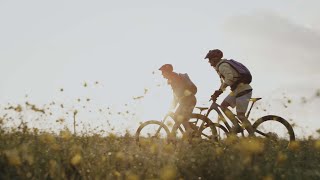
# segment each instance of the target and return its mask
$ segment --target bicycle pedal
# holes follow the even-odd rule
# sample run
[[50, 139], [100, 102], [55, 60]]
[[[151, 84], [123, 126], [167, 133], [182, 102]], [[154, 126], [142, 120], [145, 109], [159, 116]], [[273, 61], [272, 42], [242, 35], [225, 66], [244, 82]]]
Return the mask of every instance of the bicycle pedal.
[[197, 132], [195, 132], [191, 134], [192, 139], [193, 138], [196, 138], [200, 136]]
[[243, 131], [243, 129], [242, 128], [238, 128], [236, 132], [238, 133], [242, 133]]

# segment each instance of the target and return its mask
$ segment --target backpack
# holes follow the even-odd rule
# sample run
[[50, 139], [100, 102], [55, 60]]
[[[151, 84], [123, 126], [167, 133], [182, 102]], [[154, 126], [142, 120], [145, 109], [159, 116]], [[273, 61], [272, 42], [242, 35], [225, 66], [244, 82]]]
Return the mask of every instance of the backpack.
[[184, 82], [185, 85], [187, 86], [184, 88], [190, 90], [193, 95], [195, 95], [197, 92], [197, 88], [195, 84], [193, 83], [187, 73], [183, 74], [179, 74], [179, 75]]
[[239, 73], [240, 77], [239, 81], [238, 79], [238, 84], [241, 83], [243, 83], [250, 84], [252, 80], [252, 76], [250, 72], [247, 67], [246, 67], [241, 63], [232, 59], [228, 60], [223, 61], [227, 63], [232, 67]]

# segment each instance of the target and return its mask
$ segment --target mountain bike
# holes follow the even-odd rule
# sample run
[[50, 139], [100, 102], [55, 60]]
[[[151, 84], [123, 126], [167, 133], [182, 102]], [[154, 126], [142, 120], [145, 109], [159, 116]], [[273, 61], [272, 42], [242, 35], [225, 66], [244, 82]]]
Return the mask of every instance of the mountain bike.
[[[230, 135], [232, 128], [225, 117], [224, 118], [224, 113], [219, 105], [214, 101], [209, 108], [207, 107], [195, 107], [200, 110], [200, 113], [193, 113], [190, 118], [189, 123], [193, 131], [193, 137], [211, 141], [216, 142]], [[182, 123], [176, 120], [174, 113], [168, 113], [162, 121], [153, 120], [147, 121], [141, 124], [138, 128], [136, 132], [136, 141], [139, 142], [143, 139], [150, 138], [154, 140], [166, 142], [175, 140], [177, 138], [177, 134], [179, 138], [179, 133], [183, 135], [185, 131], [183, 128]], [[255, 132], [256, 136], [262, 136], [271, 139], [275, 140], [279, 139], [289, 141], [295, 141], [295, 134], [292, 127], [288, 121], [283, 118], [279, 116], [273, 115], [267, 115], [260, 118], [254, 122], [252, 126]], [[250, 98], [251, 106], [246, 114], [246, 118], [250, 119], [248, 118], [255, 102], [263, 98]], [[213, 122], [208, 116], [212, 110], [216, 111], [218, 118], [217, 123]], [[169, 116], [174, 122], [171, 132], [165, 122]], [[241, 133], [242, 136], [245, 136], [244, 129], [242, 129], [237, 133]], [[241, 121], [235, 116], [237, 119], [240, 126], [241, 126]], [[206, 115], [201, 113], [206, 110]], [[282, 131], [281, 137], [279, 131]], [[223, 124], [219, 124], [222, 120]], [[279, 130], [279, 127], [283, 129]], [[146, 133], [142, 132], [146, 131]]]
[[[181, 138], [185, 137], [186, 130], [182, 124], [178, 119], [173, 112], [169, 112], [162, 121], [154, 120], [150, 120], [143, 123], [139, 126], [136, 132], [135, 136], [136, 142], [140, 143], [144, 141], [150, 141], [155, 142], [153, 141], [164, 142], [171, 142], [176, 140], [176, 138]], [[213, 141], [218, 136], [217, 132], [217, 128], [216, 126], [227, 131], [223, 126], [217, 123], [214, 123], [208, 118], [202, 114], [192, 113], [188, 122], [193, 132], [190, 138], [195, 138], [204, 140], [209, 141]], [[169, 123], [165, 123], [170, 120], [174, 122]], [[169, 129], [170, 125], [172, 128], [171, 130]]]
[[[283, 118], [279, 116], [275, 115], [267, 115], [257, 119], [252, 125], [256, 136], [260, 136], [268, 138], [275, 140], [279, 140], [294, 141], [295, 139], [295, 134], [293, 129], [289, 122]], [[224, 116], [225, 115], [220, 106], [214, 101], [209, 108], [205, 107], [195, 107], [202, 110], [208, 110], [204, 117], [208, 117], [211, 111], [214, 110], [218, 115], [218, 121], [219, 125], [214, 125], [217, 129], [217, 133], [218, 135], [214, 140], [218, 141], [224, 137], [230, 136], [232, 128]], [[250, 98], [251, 105], [249, 110], [246, 114], [246, 118], [248, 119], [254, 103], [263, 98]], [[242, 136], [245, 136], [243, 127], [238, 133], [241, 133]], [[241, 121], [234, 115], [237, 119], [238, 123], [241, 128]], [[223, 125], [219, 123], [222, 121]]]

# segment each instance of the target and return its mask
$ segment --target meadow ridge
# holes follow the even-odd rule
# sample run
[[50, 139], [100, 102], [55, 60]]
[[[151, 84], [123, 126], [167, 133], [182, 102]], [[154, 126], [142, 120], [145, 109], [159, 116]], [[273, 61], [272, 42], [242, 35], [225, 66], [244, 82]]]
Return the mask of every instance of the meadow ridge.
[[74, 136], [68, 129], [56, 134], [45, 132], [40, 132], [36, 129], [29, 129], [25, 126], [8, 132], [1, 129], [0, 134], [0, 179], [126, 179], [130, 180], [147, 179], [258, 179], [266, 180], [279, 179], [320, 179], [320, 139], [308, 139], [295, 141], [286, 146], [287, 142], [270, 140], [259, 138], [250, 139], [232, 136], [218, 143], [213, 143], [201, 141], [194, 141], [190, 144], [180, 139], [177, 144], [153, 143], [147, 139], [138, 145], [132, 135], [128, 134], [121, 136], [110, 134], [106, 137], [96, 134]]
[[[0, 179], [126, 179], [130, 180], [147, 179], [256, 179], [266, 180], [281, 179], [320, 179], [320, 141], [319, 136], [310, 136], [306, 138], [297, 137], [296, 141], [290, 142], [282, 140], [271, 140], [263, 138], [253, 138], [230, 136], [218, 143], [211, 142], [195, 139], [190, 143], [180, 138], [175, 144], [168, 144], [162, 139], [155, 141], [149, 138], [142, 139], [138, 145], [133, 133], [128, 131], [123, 135], [116, 134], [115, 131], [97, 131], [96, 128], [83, 131], [77, 129], [82, 122], [78, 122], [76, 118], [78, 111], [74, 110], [70, 112], [59, 104], [53, 104], [41, 107], [27, 102], [21, 105], [7, 105], [3, 110], [4, 115], [0, 118]], [[51, 125], [50, 117], [56, 106], [68, 117], [56, 119]], [[36, 128], [31, 126], [41, 122], [48, 122], [48, 125], [61, 128], [63, 124], [64, 129], [57, 130], [53, 129], [48, 130]], [[25, 121], [31, 113], [35, 121]], [[106, 126], [111, 126], [108, 121]], [[63, 110], [68, 111], [66, 114]]]

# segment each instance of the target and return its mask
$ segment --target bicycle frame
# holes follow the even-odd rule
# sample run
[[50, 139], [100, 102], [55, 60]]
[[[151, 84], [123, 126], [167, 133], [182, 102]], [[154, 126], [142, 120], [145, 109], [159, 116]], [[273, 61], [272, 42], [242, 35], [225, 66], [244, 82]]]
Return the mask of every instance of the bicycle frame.
[[[219, 109], [220, 108], [222, 107], [215, 102], [213, 102], [205, 115], [207, 117], [208, 117], [211, 111], [214, 110], [218, 113], [218, 120], [220, 120], [224, 123], [226, 127], [229, 131], [231, 130], [231, 126], [228, 123], [223, 115], [225, 113], [221, 113], [224, 112]], [[203, 123], [200, 127], [201, 128], [203, 127]]]
[[[211, 105], [209, 109], [208, 109], [206, 114], [204, 115], [207, 117], [208, 117], [211, 111], [214, 110], [218, 113], [218, 120], [221, 120], [224, 124], [228, 130], [229, 131], [231, 131], [231, 127], [224, 116], [226, 114], [221, 110], [221, 106], [214, 101]], [[166, 115], [161, 122], [164, 123], [167, 118], [170, 117], [177, 123], [174, 117], [174, 112], [170, 112], [166, 114]], [[245, 116], [247, 117], [245, 118], [249, 118], [249, 116], [253, 106], [257, 100], [262, 99], [260, 98], [254, 98], [250, 107], [249, 110]], [[203, 129], [204, 129], [204, 123], [203, 121], [199, 128], [200, 130]], [[184, 131], [180, 126], [179, 129], [181, 132], [185, 132]], [[241, 124], [241, 121], [235, 116], [237, 119], [239, 124]], [[161, 129], [160, 127], [157, 131], [158, 134]], [[201, 114], [202, 110], [200, 113]]]
[[[208, 109], [206, 114], [204, 115], [207, 117], [208, 117], [211, 111], [214, 110], [218, 113], [218, 120], [221, 120], [225, 125], [226, 127], [230, 132], [231, 128], [231, 127], [228, 122], [227, 123], [225, 116], [224, 118], [225, 113], [221, 110], [220, 111], [221, 107], [221, 106], [214, 101], [211, 105], [209, 109]], [[254, 98], [250, 107], [249, 110], [246, 115], [245, 115], [247, 119], [248, 119], [253, 106], [257, 100], [262, 99], [260, 98]], [[240, 123], [242, 122], [238, 119], [237, 118], [239, 124]], [[203, 124], [201, 124], [200, 128], [203, 128]], [[200, 114], [202, 112], [201, 110]], [[236, 115], [235, 116], [237, 119]]]

